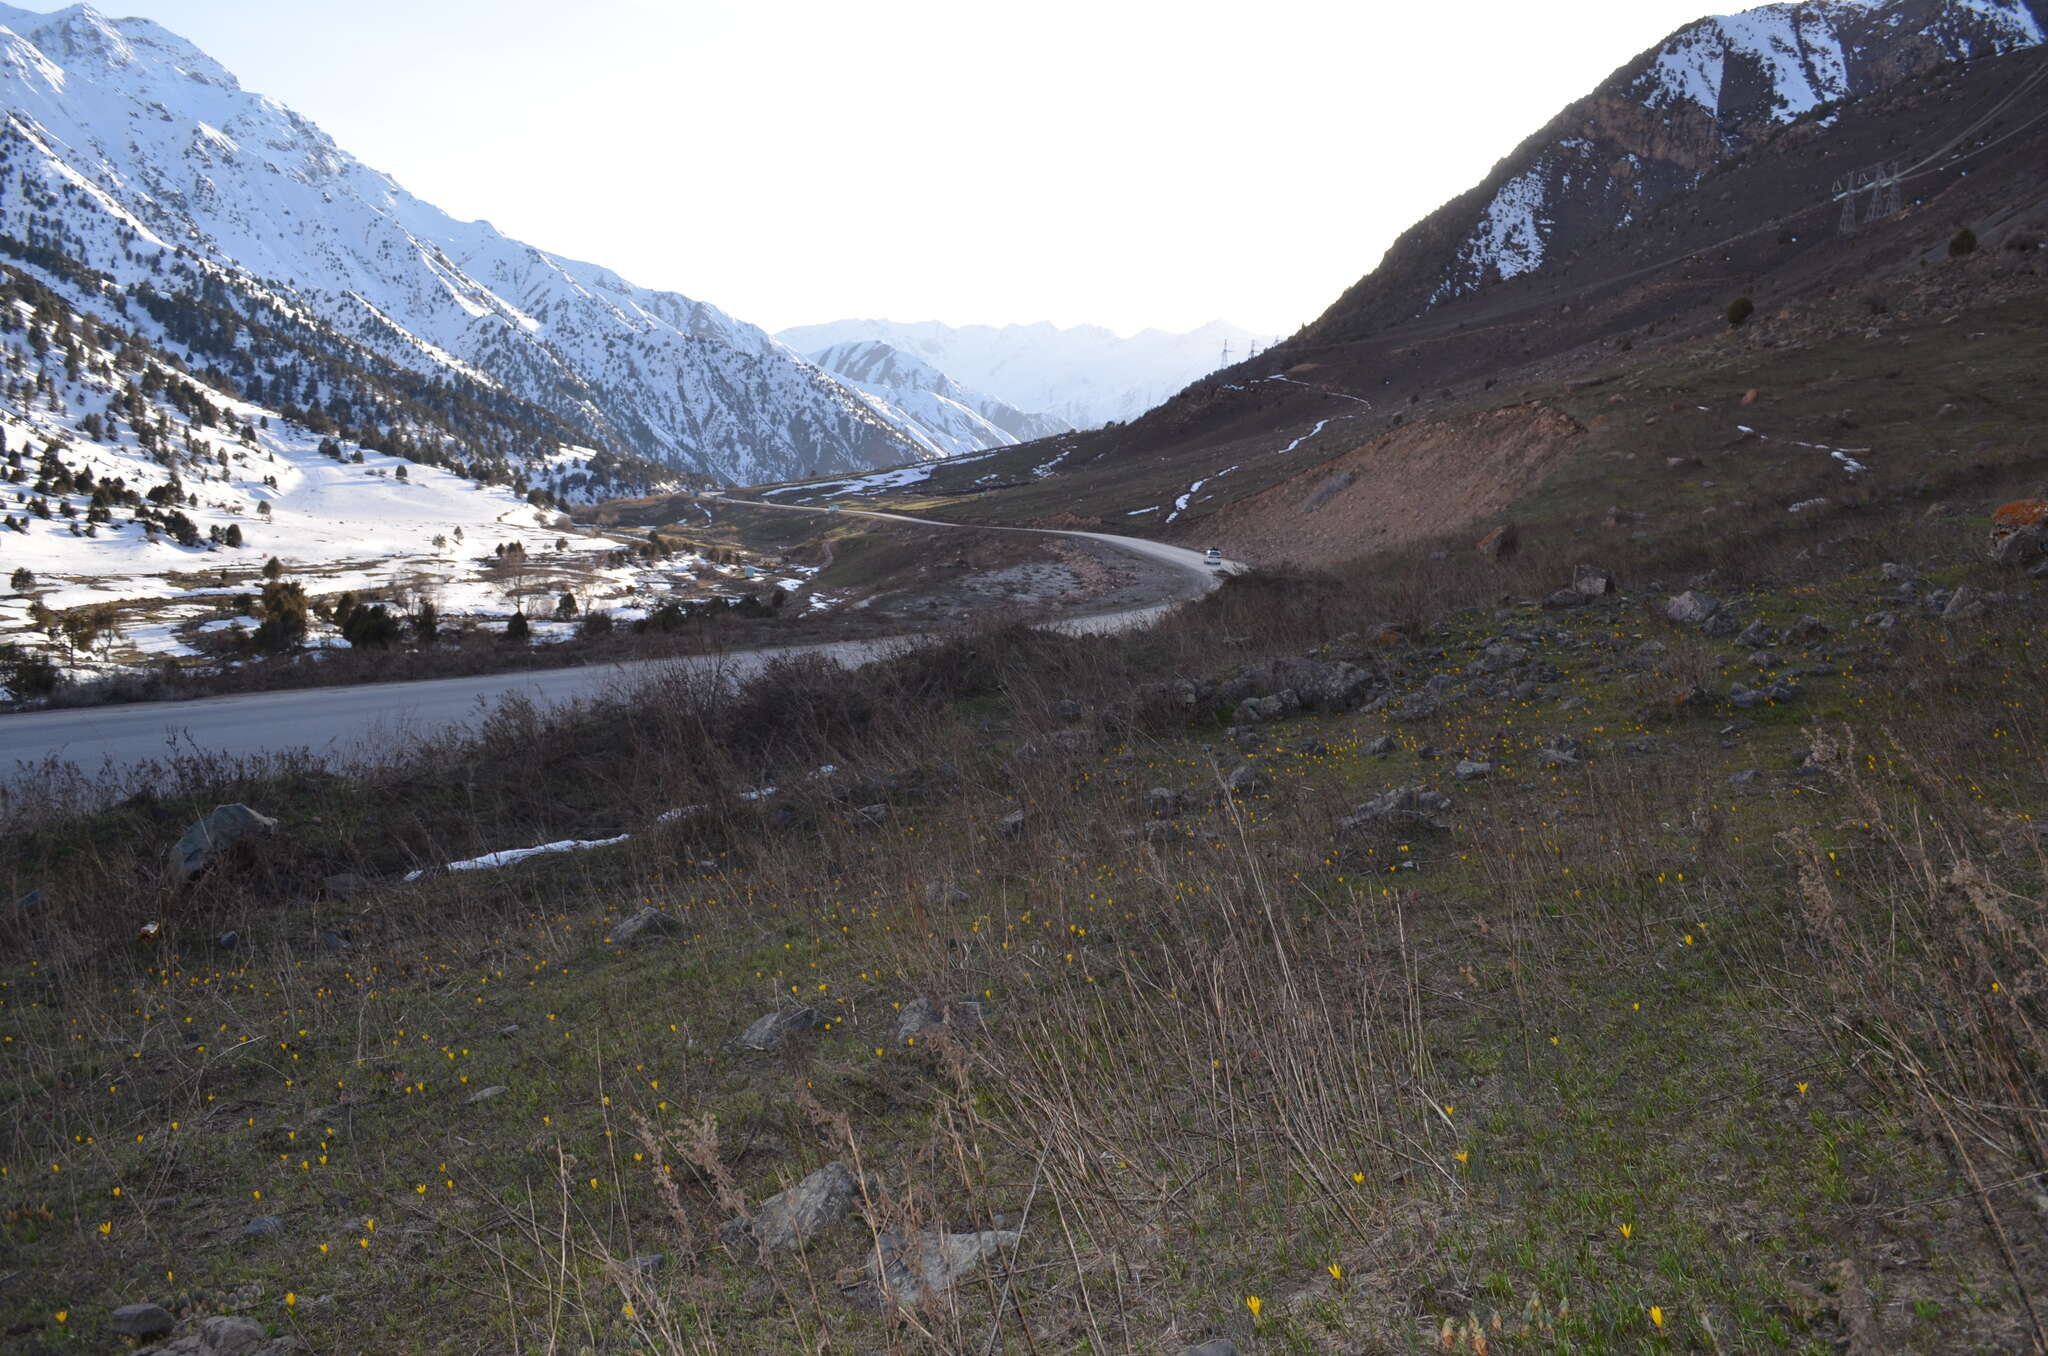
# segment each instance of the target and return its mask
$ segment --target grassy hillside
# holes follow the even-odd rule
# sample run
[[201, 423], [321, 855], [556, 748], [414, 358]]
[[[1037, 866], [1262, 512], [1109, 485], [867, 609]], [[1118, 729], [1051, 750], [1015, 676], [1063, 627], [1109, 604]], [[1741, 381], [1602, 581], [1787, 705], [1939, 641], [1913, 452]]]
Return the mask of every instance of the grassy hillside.
[[[57, 773], [8, 795], [0, 874], [10, 900], [0, 981], [0, 1326], [12, 1351], [108, 1350], [115, 1306], [157, 1301], [186, 1318], [239, 1313], [316, 1351], [1162, 1351], [1225, 1337], [1240, 1351], [1930, 1351], [2023, 1349], [2035, 1341], [2048, 1255], [2036, 1189], [2044, 1140], [2048, 744], [2039, 699], [2047, 584], [1983, 561], [1983, 518], [2043, 470], [2020, 458], [1952, 486], [1876, 492], [1853, 513], [1653, 520], [1611, 547], [1538, 534], [1505, 563], [1426, 543], [1331, 575], [1252, 574], [1144, 635], [1088, 641], [1006, 629], [911, 654], [861, 676], [784, 666], [723, 703], [678, 681], [557, 719], [506, 709], [475, 742], [400, 749], [362, 778], [187, 762], [116, 805]], [[722, 1224], [835, 1161], [860, 1183], [846, 1216], [767, 1258]], [[994, 1239], [947, 1292], [904, 1307], [860, 1293], [871, 1259], [929, 1230]], [[276, 815], [280, 830], [177, 891], [160, 884], [171, 841], [217, 802]], [[1249, 725], [1232, 703], [1347, 664], [1359, 690], [1339, 708]], [[483, 870], [405, 874], [502, 849], [629, 835], [625, 842]], [[1578, 608], [1539, 607], [1586, 562], [1615, 571], [1620, 592]], [[1670, 600], [1691, 588], [1772, 634], [1670, 621]], [[769, 1053], [735, 1043], [756, 1018], [806, 1007], [816, 1022]], [[1447, 807], [1377, 820], [1360, 807], [1406, 786], [1444, 793]], [[623, 943], [624, 923], [648, 907], [669, 919], [663, 936]], [[905, 1038], [904, 1008], [923, 997], [949, 1020]], [[1928, 599], [1967, 587], [1986, 605], [1937, 616]]]

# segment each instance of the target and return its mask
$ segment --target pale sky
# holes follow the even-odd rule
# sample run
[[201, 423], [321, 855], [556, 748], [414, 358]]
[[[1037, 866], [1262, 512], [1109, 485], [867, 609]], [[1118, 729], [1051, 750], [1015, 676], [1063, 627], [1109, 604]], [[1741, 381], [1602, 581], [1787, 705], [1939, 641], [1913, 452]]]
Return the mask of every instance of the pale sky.
[[1518, 142], [1632, 56], [1714, 6], [1709, 0], [1350, 0], [1346, 3], [1128, 3], [1124, 0], [892, 0], [871, 4], [807, 0], [256, 0], [101, 0], [104, 13], [147, 15], [200, 45], [256, 90], [309, 115], [349, 151], [438, 206], [559, 254], [602, 263], [643, 285], [684, 292], [769, 329], [856, 316], [992, 324], [1039, 321], [1183, 330], [1221, 316], [1261, 332], [1291, 333], [1373, 266], [1400, 230], [1478, 180]]

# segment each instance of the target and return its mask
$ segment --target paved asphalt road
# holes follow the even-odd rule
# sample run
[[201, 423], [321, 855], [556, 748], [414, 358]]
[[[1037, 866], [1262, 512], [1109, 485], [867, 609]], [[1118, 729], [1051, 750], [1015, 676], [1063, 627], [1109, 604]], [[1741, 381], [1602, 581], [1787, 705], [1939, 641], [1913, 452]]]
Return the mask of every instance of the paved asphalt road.
[[[307, 749], [333, 764], [345, 765], [362, 750], [388, 747], [390, 738], [439, 732], [474, 720], [507, 695], [522, 694], [541, 706], [562, 704], [631, 685], [654, 665], [677, 664], [742, 677], [777, 656], [818, 652], [855, 666], [903, 644], [898, 640], [840, 642], [694, 658], [395, 683], [294, 690], [170, 702], [104, 706], [0, 716], [0, 786], [18, 779], [24, 766], [55, 757], [94, 774], [104, 767], [128, 768], [176, 750], [240, 756]], [[1092, 538], [1187, 572], [1194, 594], [1215, 587], [1215, 576], [1199, 552], [1143, 539], [1096, 533], [1056, 532], [1060, 535]], [[1171, 601], [1079, 617], [1052, 624], [1074, 631], [1109, 631], [1147, 625], [1173, 605]], [[901, 516], [848, 509], [848, 516], [892, 518]], [[762, 505], [792, 511], [826, 512], [786, 505]], [[903, 519], [948, 527], [964, 526], [921, 519]]]

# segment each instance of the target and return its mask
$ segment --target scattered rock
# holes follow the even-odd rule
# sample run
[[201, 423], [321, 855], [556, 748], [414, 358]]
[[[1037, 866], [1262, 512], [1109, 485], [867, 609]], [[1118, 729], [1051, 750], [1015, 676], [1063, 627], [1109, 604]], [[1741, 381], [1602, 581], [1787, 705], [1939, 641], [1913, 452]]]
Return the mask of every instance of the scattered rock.
[[1784, 635], [1784, 643], [1795, 646], [1808, 646], [1832, 633], [1831, 628], [1819, 618], [1811, 615], [1803, 615], [1787, 629]]
[[1164, 787], [1153, 787], [1145, 792], [1144, 802], [1147, 813], [1156, 819], [1167, 819], [1175, 817], [1185, 812], [1190, 802], [1187, 793], [1175, 789]]
[[289, 1337], [267, 1340], [263, 1325], [252, 1319], [239, 1316], [215, 1316], [203, 1320], [196, 1330], [165, 1345], [148, 1349], [137, 1356], [282, 1356], [303, 1350], [297, 1339]]
[[919, 997], [904, 1005], [897, 1024], [896, 1037], [898, 1044], [904, 1044], [934, 1032], [962, 1032], [978, 1028], [983, 1021], [983, 1009], [979, 1002], [965, 1000], [956, 1002], [936, 1003], [927, 998]]
[[1689, 625], [1702, 625], [1720, 611], [1720, 604], [1709, 596], [1696, 591], [1689, 590], [1668, 601], [1665, 614], [1674, 622]]
[[1270, 696], [1248, 698], [1237, 704], [1233, 718], [1246, 725], [1282, 719], [1299, 711], [1302, 705], [1299, 695], [1294, 689], [1289, 688]]
[[1741, 631], [1737, 638], [1738, 643], [1753, 649], [1762, 649], [1776, 644], [1778, 639], [1776, 632], [1759, 618], [1753, 621]]
[[909, 1308], [943, 1294], [1001, 1252], [1022, 1242], [1022, 1234], [1012, 1230], [986, 1230], [969, 1233], [923, 1232], [906, 1241], [891, 1233], [878, 1234], [875, 1251], [857, 1282], [846, 1289], [850, 1299], [883, 1309], [892, 1305]]
[[971, 902], [971, 896], [966, 890], [947, 882], [934, 881], [926, 885], [924, 895], [926, 905], [933, 908], [964, 905]]
[[644, 1278], [654, 1276], [666, 1268], [670, 1259], [666, 1253], [637, 1255], [617, 1264], [618, 1268], [627, 1275]]
[[641, 945], [670, 937], [682, 931], [682, 925], [678, 920], [658, 909], [650, 906], [641, 909], [617, 925], [612, 932], [613, 941], [623, 945]]
[[259, 1216], [249, 1221], [240, 1233], [243, 1239], [258, 1239], [274, 1236], [283, 1230], [283, 1221], [277, 1216]]
[[279, 823], [241, 803], [220, 806], [190, 827], [171, 850], [170, 871], [180, 884], [192, 879], [213, 865], [235, 847], [247, 841], [275, 834]]
[[1588, 598], [1604, 597], [1616, 592], [1616, 581], [1611, 572], [1599, 567], [1582, 564], [1574, 568], [1571, 590]]
[[1051, 712], [1055, 718], [1070, 723], [1080, 720], [1084, 712], [1082, 705], [1074, 699], [1062, 698], [1052, 703]]
[[1741, 684], [1732, 684], [1728, 694], [1728, 702], [1738, 709], [1749, 710], [1773, 703], [1780, 703], [1794, 699], [1798, 695], [1796, 689], [1782, 682], [1754, 689]]
[[1257, 766], [1247, 763], [1234, 768], [1225, 779], [1226, 789], [1235, 794], [1249, 794], [1264, 791], [1271, 786], [1270, 777]]
[[998, 836], [1005, 839], [1014, 839], [1021, 836], [1025, 825], [1025, 814], [1021, 809], [1005, 815], [997, 822], [995, 830]]
[[1451, 808], [1451, 800], [1442, 793], [1419, 784], [1390, 790], [1356, 807], [1352, 815], [1340, 819], [1337, 826], [1341, 834], [1349, 834], [1370, 828], [1423, 826], [1445, 830], [1451, 827], [1444, 817]]
[[1490, 776], [1494, 770], [1493, 765], [1487, 762], [1474, 760], [1460, 760], [1454, 768], [1454, 776], [1461, 782], [1479, 780]]
[[804, 1007], [765, 1014], [750, 1024], [738, 1039], [740, 1046], [752, 1050], [766, 1052], [778, 1049], [794, 1034], [812, 1029], [820, 1020], [818, 1013], [811, 1008]]
[[1539, 758], [1548, 766], [1571, 766], [1582, 762], [1585, 755], [1585, 747], [1582, 741], [1568, 734], [1554, 734], [1547, 737], [1537, 750]]
[[872, 827], [880, 827], [886, 825], [890, 816], [889, 806], [884, 803], [874, 803], [856, 808], [853, 813], [855, 818]]
[[1488, 643], [1471, 666], [1472, 671], [1484, 673], [1498, 673], [1527, 662], [1531, 652], [1527, 647], [1509, 641], [1497, 639]]
[[1885, 580], [1897, 582], [1916, 582], [1920, 577], [1919, 572], [1909, 564], [1894, 562], [1886, 562], [1880, 566], [1880, 574]]
[[1185, 828], [1171, 820], [1152, 820], [1141, 825], [1123, 831], [1122, 837], [1129, 842], [1143, 842], [1155, 847], [1164, 847], [1188, 841], [1191, 837]]
[[1395, 747], [1395, 740], [1391, 735], [1383, 734], [1366, 743], [1362, 751], [1366, 756], [1380, 757], [1392, 753]]
[[1991, 557], [1999, 564], [2013, 566], [2025, 563], [2037, 555], [2048, 554], [2048, 498], [2007, 503], [1994, 511], [1989, 542]]
[[720, 1239], [732, 1247], [751, 1239], [762, 1257], [777, 1251], [800, 1249], [821, 1232], [847, 1217], [861, 1197], [860, 1183], [844, 1165], [835, 1161], [805, 1177], [795, 1185], [767, 1199], [751, 1217], [732, 1220], [720, 1229]]
[[144, 1340], [169, 1335], [175, 1326], [175, 1320], [169, 1311], [153, 1303], [141, 1303], [123, 1306], [114, 1310], [109, 1317], [109, 1328], [118, 1334]]
[[1591, 597], [1571, 588], [1564, 588], [1550, 594], [1543, 600], [1543, 605], [1547, 610], [1562, 610], [1583, 606], [1592, 601]]
[[1988, 610], [1988, 604], [1981, 592], [1964, 584], [1956, 589], [1941, 613], [1943, 620], [1953, 622], [1973, 619], [1982, 615]]
[[1761, 777], [1760, 769], [1750, 768], [1735, 773], [1727, 780], [1730, 786], [1738, 788], [1744, 788], [1754, 785]]
[[494, 1085], [483, 1088], [472, 1094], [464, 1100], [466, 1105], [476, 1105], [501, 1095], [509, 1091], [509, 1087], [502, 1085]]

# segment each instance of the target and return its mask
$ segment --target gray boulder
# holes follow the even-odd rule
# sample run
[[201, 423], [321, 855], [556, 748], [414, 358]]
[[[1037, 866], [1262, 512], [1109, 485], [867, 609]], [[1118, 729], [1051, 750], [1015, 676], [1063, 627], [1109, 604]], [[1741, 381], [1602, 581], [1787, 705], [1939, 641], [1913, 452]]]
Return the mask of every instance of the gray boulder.
[[1753, 621], [1741, 631], [1737, 637], [1738, 643], [1753, 649], [1766, 649], [1778, 643], [1777, 633], [1759, 618]]
[[175, 1320], [169, 1311], [153, 1303], [140, 1303], [122, 1306], [113, 1310], [109, 1318], [109, 1328], [117, 1334], [144, 1340], [169, 1335], [175, 1326]]
[[1384, 756], [1391, 753], [1396, 746], [1394, 738], [1387, 734], [1382, 734], [1367, 743], [1362, 750], [1364, 755], [1374, 757]]
[[804, 1007], [765, 1014], [750, 1024], [738, 1039], [738, 1044], [747, 1049], [764, 1052], [777, 1050], [793, 1035], [814, 1028], [821, 1020], [815, 1010]]
[[1460, 782], [1479, 780], [1490, 776], [1494, 770], [1492, 764], [1483, 761], [1471, 760], [1461, 760], [1455, 766], [1454, 775]]
[[1442, 793], [1420, 784], [1390, 790], [1356, 807], [1352, 815], [1339, 819], [1338, 826], [1340, 833], [1348, 834], [1374, 828], [1427, 827], [1446, 830], [1451, 826], [1445, 817], [1451, 808], [1451, 800]]
[[1784, 640], [1786, 644], [1801, 647], [1811, 645], [1832, 633], [1832, 628], [1819, 618], [1811, 615], [1803, 615], [1786, 630]]
[[920, 996], [903, 1006], [896, 1029], [897, 1043], [903, 1044], [936, 1032], [956, 1033], [980, 1027], [983, 1014], [981, 1004], [973, 1001], [938, 1003]]
[[1270, 778], [1263, 770], [1252, 764], [1242, 764], [1232, 770], [1225, 779], [1226, 789], [1235, 794], [1250, 794], [1266, 790], [1271, 784]]
[[613, 940], [622, 945], [642, 945], [670, 937], [680, 932], [683, 926], [677, 919], [652, 906], [641, 909], [620, 923], [612, 932]]
[[1247, 698], [1238, 704], [1233, 715], [1234, 719], [1245, 724], [1254, 724], [1279, 720], [1299, 712], [1303, 706], [1299, 695], [1294, 688], [1286, 688], [1273, 695]]
[[1497, 640], [1488, 644], [1470, 667], [1472, 671], [1486, 673], [1502, 672], [1528, 661], [1531, 653], [1527, 647], [1504, 640]]
[[890, 1233], [880, 1234], [860, 1281], [848, 1290], [851, 1298], [878, 1308], [918, 1306], [951, 1290], [959, 1281], [994, 1261], [1000, 1253], [1021, 1243], [1022, 1233], [1011, 1230], [986, 1230], [967, 1233], [925, 1232], [906, 1240]]
[[1686, 625], [1702, 625], [1719, 612], [1720, 604], [1712, 598], [1697, 591], [1689, 590], [1668, 601], [1665, 612], [1671, 621]]
[[1546, 609], [1561, 610], [1582, 607], [1593, 601], [1592, 597], [1573, 588], [1564, 588], [1553, 592], [1545, 597], [1542, 604]]
[[774, 1252], [801, 1249], [818, 1234], [847, 1217], [861, 1198], [860, 1183], [842, 1163], [832, 1162], [783, 1191], [767, 1199], [751, 1217], [731, 1221], [720, 1230], [722, 1240], [733, 1246], [751, 1239], [762, 1257]]
[[209, 868], [239, 844], [275, 834], [279, 823], [241, 803], [220, 806], [189, 828], [172, 849], [169, 868], [176, 881], [183, 884]]
[[1988, 605], [1981, 592], [1967, 585], [1957, 588], [1949, 599], [1941, 614], [1943, 620], [1952, 622], [1973, 619], [1982, 615], [1988, 610]]
[[138, 1356], [282, 1356], [303, 1350], [296, 1339], [290, 1337], [268, 1340], [262, 1325], [253, 1319], [239, 1316], [217, 1316], [203, 1320], [194, 1331], [164, 1345], [147, 1349]]
[[241, 1231], [241, 1237], [245, 1239], [258, 1239], [274, 1236], [282, 1231], [284, 1222], [277, 1216], [259, 1216], [250, 1220]]
[[1185, 812], [1189, 805], [1189, 798], [1185, 792], [1165, 787], [1154, 787], [1147, 790], [1144, 796], [1145, 809], [1150, 816], [1160, 819], [1172, 818]]
[[1616, 582], [1612, 573], [1599, 567], [1583, 564], [1575, 567], [1571, 589], [1585, 598], [1596, 598], [1608, 596], [1616, 591]]

